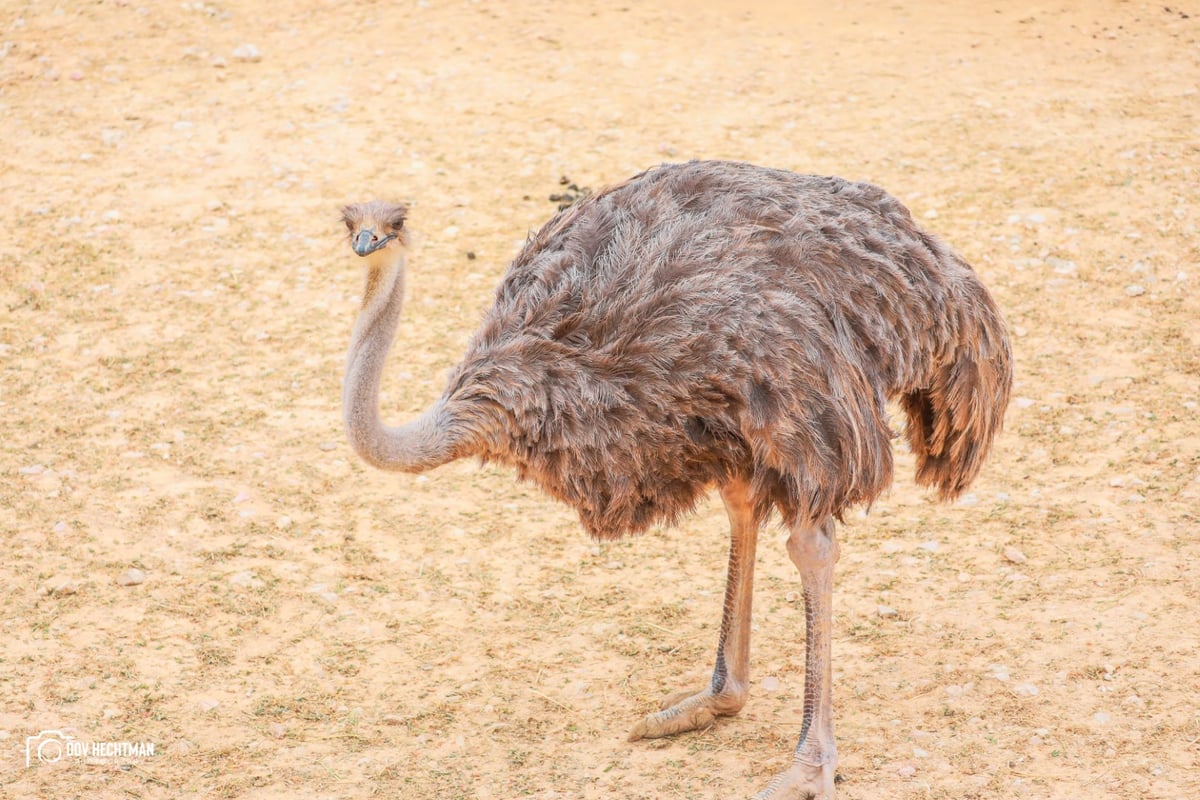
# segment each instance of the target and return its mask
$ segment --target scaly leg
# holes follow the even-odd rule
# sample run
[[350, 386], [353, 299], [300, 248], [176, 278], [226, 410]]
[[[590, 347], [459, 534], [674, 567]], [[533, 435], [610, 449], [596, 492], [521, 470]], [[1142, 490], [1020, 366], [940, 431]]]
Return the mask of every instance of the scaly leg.
[[834, 780], [837, 758], [833, 727], [831, 656], [833, 567], [839, 555], [832, 518], [827, 520], [817, 527], [792, 527], [787, 544], [789, 556], [801, 574], [806, 618], [806, 671], [802, 726], [792, 765], [774, 778], [766, 788], [755, 796], [754, 800], [835, 800]]
[[749, 653], [753, 576], [758, 528], [754, 521], [748, 486], [740, 481], [722, 487], [721, 493], [731, 525], [731, 544], [723, 613], [715, 666], [709, 687], [698, 692], [684, 691], [670, 696], [664, 700], [661, 711], [649, 715], [635, 726], [629, 737], [631, 741], [643, 738], [656, 738], [708, 726], [719, 716], [736, 714], [744, 706], [749, 690]]

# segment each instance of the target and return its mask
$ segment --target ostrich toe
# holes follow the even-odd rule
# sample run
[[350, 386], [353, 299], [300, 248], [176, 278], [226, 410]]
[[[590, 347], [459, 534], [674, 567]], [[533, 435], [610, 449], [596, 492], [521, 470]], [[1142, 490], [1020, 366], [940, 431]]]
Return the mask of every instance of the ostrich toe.
[[713, 724], [717, 717], [735, 715], [745, 703], [745, 693], [713, 693], [710, 688], [696, 693], [685, 691], [673, 694], [664, 699], [660, 711], [647, 716], [634, 727], [629, 736], [630, 742], [646, 738], [660, 738], [686, 731], [703, 729]]
[[754, 796], [751, 800], [835, 800], [835, 763], [812, 765], [795, 761], [788, 769], [780, 773], [760, 792]]

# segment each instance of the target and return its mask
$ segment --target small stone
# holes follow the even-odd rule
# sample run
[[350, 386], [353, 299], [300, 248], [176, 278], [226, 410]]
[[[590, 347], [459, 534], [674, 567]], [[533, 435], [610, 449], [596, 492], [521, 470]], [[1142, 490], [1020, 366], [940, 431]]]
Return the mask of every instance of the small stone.
[[140, 585], [145, 581], [146, 575], [142, 570], [135, 568], [129, 568], [117, 578], [117, 583], [122, 586], [129, 586]]
[[918, 747], [913, 747], [913, 756], [916, 758], [927, 758], [929, 754], [928, 751]]
[[67, 596], [76, 594], [79, 589], [79, 584], [75, 581], [71, 579], [61, 579], [49, 585], [48, 593], [57, 596]]
[[215, 56], [211, 62], [211, 66], [218, 69], [222, 69], [227, 67], [228, 63], [226, 59], [222, 56]]
[[775, 676], [767, 676], [762, 681], [762, 688], [766, 691], [772, 692], [777, 691], [780, 687], [780, 680]]
[[917, 774], [917, 769], [914, 765], [906, 764], [897, 768], [896, 772], [900, 777], [911, 778]]
[[1031, 407], [1037, 402], [1033, 399], [1024, 397], [1014, 398], [1013, 403], [1019, 408], [1023, 409]]
[[1025, 555], [1019, 548], [1010, 545], [1005, 547], [1002, 552], [1005, 559], [1013, 563], [1021, 564], [1026, 563], [1028, 559]]
[[1039, 694], [1039, 689], [1033, 683], [1022, 683], [1012, 687], [1015, 694], [1022, 696], [1035, 696]]
[[318, 446], [321, 451], [329, 452], [335, 450], [338, 446], [336, 442], [328, 441], [324, 442], [321, 442]]
[[405, 717], [397, 714], [387, 714], [382, 717], [382, 720], [385, 725], [393, 726], [397, 726], [405, 724]]
[[1133, 297], [1142, 296], [1145, 292], [1145, 288], [1139, 284], [1132, 284], [1126, 287], [1125, 292], [1128, 296]]
[[785, 601], [789, 603], [793, 603], [797, 601], [800, 597], [800, 593], [795, 591], [790, 591], [785, 596]]
[[274, 738], [280, 739], [285, 737], [287, 733], [287, 728], [284, 724], [277, 722], [273, 722], [268, 725], [268, 733]]
[[220, 706], [220, 701], [210, 698], [201, 698], [196, 704], [200, 711], [206, 713]]
[[1111, 720], [1111, 716], [1106, 712], [1100, 711], [1093, 715], [1093, 720], [1098, 724], [1103, 725], [1108, 724]]
[[252, 44], [243, 44], [234, 49], [232, 56], [235, 60], [254, 63], [262, 60], [262, 55], [258, 48]]
[[885, 605], [879, 605], [876, 612], [879, 617], [885, 618], [889, 618], [898, 616], [898, 613], [896, 609]]
[[293, 521], [289, 516], [284, 515], [277, 518], [275, 526], [281, 530], [286, 530], [292, 527]]
[[940, 543], [935, 540], [929, 540], [918, 545], [918, 548], [932, 553], [937, 552], [940, 548]]
[[243, 490], [238, 492], [238, 493], [233, 500], [233, 504], [238, 504], [246, 502], [251, 499], [251, 495], [247, 491]]

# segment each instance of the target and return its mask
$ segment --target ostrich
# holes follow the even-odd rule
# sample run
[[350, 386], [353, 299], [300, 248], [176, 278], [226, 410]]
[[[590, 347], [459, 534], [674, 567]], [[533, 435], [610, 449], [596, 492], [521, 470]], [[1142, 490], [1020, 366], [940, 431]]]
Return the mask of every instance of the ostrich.
[[366, 262], [365, 290], [348, 352], [343, 398], [347, 437], [360, 458], [379, 468], [418, 473], [466, 456], [502, 463], [576, 509], [588, 534], [604, 541], [679, 520], [712, 486], [718, 489], [729, 518], [731, 538], [724, 606], [711, 680], [706, 687], [673, 695], [635, 726], [629, 739], [661, 737], [707, 726], [718, 716], [736, 714], [747, 700], [753, 568], [758, 531], [776, 510], [788, 530], [787, 553], [801, 575], [806, 624], [805, 690], [799, 740], [790, 765], [755, 796], [760, 800], [813, 797], [832, 800], [837, 759], [833, 727], [830, 647], [832, 575], [839, 554], [833, 525], [851, 505], [868, 504], [890, 484], [894, 466], [885, 403], [896, 399], [908, 418], [905, 433], [916, 460], [916, 480], [951, 500], [974, 479], [1002, 422], [1011, 386], [1011, 349], [999, 310], [968, 263], [917, 225], [903, 204], [876, 186], [731, 162], [665, 164], [588, 197], [551, 218], [516, 255], [442, 397], [408, 424], [390, 428], [381, 421], [378, 399], [382, 370], [401, 312], [406, 260], [405, 206], [376, 201], [348, 206], [342, 211], [354, 252]]

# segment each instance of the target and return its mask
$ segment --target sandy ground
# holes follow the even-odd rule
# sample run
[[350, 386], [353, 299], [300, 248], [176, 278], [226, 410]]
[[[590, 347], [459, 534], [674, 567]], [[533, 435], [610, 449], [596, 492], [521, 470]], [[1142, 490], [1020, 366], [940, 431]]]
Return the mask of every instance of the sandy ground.
[[[0, 3], [0, 416], [0, 796], [16, 798], [724, 798], [750, 795], [786, 764], [798, 733], [803, 651], [798, 580], [773, 529], [760, 545], [752, 699], [740, 716], [673, 740], [627, 744], [625, 732], [665, 694], [706, 681], [716, 640], [727, 530], [716, 498], [683, 526], [606, 546], [587, 541], [572, 513], [502, 471], [463, 462], [414, 479], [365, 469], [345, 446], [339, 417], [341, 366], [362, 280], [336, 221], [339, 203], [381, 196], [409, 201], [422, 239], [382, 404], [392, 420], [412, 415], [436, 396], [518, 243], [553, 212], [560, 176], [598, 187], [661, 161], [718, 156], [881, 183], [975, 264], [1006, 313], [1017, 353], [1016, 397], [989, 467], [962, 503], [941, 507], [915, 486], [904, 454], [893, 491], [843, 527], [835, 609], [835, 681], [842, 798], [1200, 798], [1200, 189], [1200, 6], [1134, 2], [801, 2], [795, 3], [407, 2], [7, 2]], [[26, 767], [27, 737], [58, 730], [78, 743], [149, 743], [154, 755], [74, 754]]]

